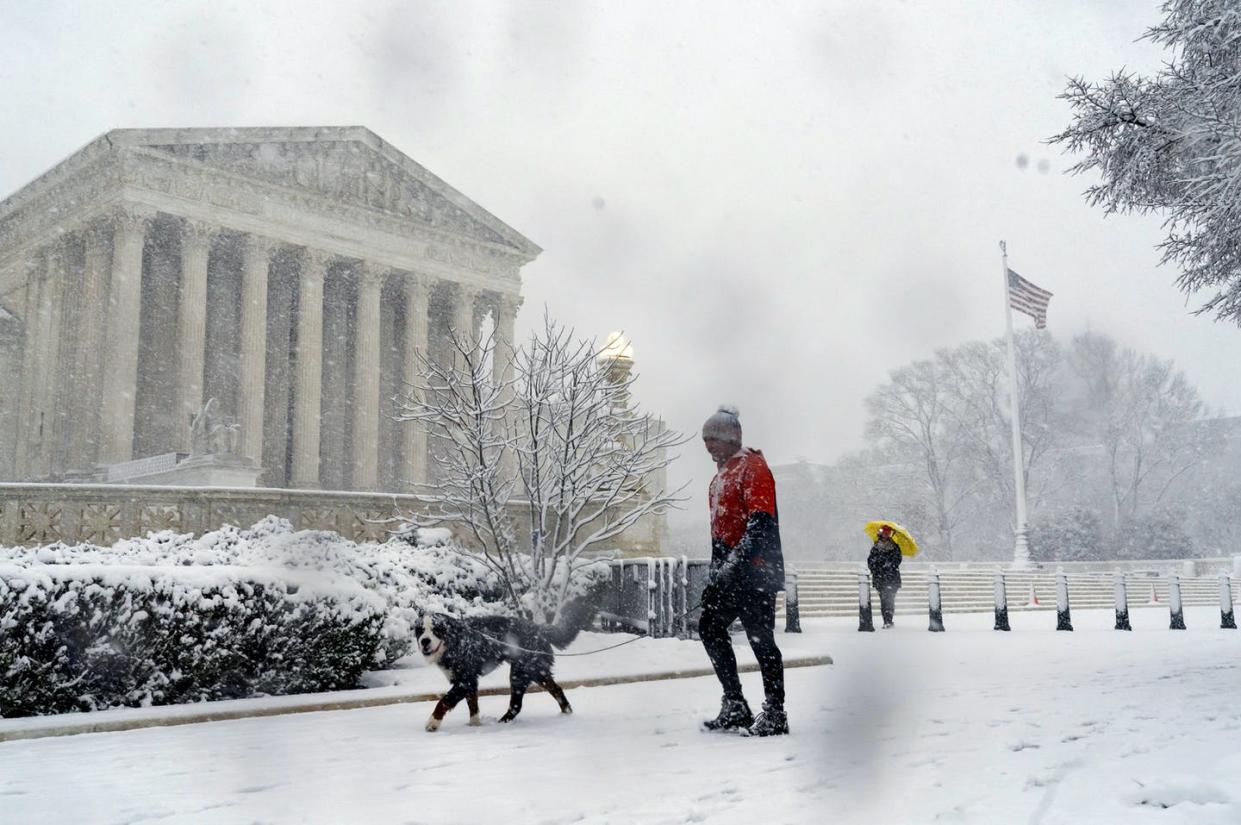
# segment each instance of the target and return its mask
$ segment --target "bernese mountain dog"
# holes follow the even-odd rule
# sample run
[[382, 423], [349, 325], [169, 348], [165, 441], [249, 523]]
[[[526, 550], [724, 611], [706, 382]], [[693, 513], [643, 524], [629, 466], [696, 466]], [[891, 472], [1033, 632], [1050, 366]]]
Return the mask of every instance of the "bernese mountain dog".
[[450, 681], [450, 689], [438, 702], [426, 724], [426, 731], [436, 731], [446, 714], [464, 698], [467, 702], [471, 725], [480, 725], [477, 691], [479, 679], [505, 662], [510, 663], [510, 702], [508, 711], [498, 720], [504, 724], [511, 721], [521, 712], [524, 694], [531, 684], [541, 686], [557, 701], [563, 714], [573, 713], [562, 688], [553, 679], [554, 648], [565, 649], [590, 623], [595, 615], [594, 599], [576, 599], [567, 603], [555, 625], [541, 625], [521, 618], [505, 616], [452, 617], [443, 615], [424, 616], [416, 628], [417, 644], [426, 661], [439, 667]]

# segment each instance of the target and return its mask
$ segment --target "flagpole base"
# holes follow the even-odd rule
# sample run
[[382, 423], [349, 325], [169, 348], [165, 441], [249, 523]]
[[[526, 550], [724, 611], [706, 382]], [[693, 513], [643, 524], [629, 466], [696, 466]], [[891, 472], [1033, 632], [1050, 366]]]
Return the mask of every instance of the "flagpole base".
[[1013, 558], [1011, 566], [1015, 569], [1030, 569], [1034, 567], [1030, 554], [1026, 528], [1023, 524], [1018, 530], [1016, 534]]

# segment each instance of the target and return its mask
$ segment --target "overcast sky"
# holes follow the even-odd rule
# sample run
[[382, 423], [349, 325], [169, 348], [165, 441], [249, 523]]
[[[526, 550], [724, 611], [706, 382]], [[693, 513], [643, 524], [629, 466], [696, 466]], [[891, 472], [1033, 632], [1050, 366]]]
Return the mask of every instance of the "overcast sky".
[[[1214, 408], [1241, 413], [1241, 331], [1192, 315], [1169, 270], [1156, 267], [1159, 220], [1103, 216], [1079, 197], [1087, 181], [1062, 174], [1070, 161], [1042, 141], [1067, 124], [1068, 107], [1056, 98], [1070, 73], [1098, 79], [1117, 67], [1151, 70], [1161, 54], [1137, 36], [1159, 16], [1155, 0], [993, 2], [649, 3], [349, 2], [68, 3], [4, 1], [0, 10], [0, 198], [13, 191], [98, 135], [114, 127], [365, 125], [543, 247], [546, 252], [524, 271], [526, 300], [518, 330], [530, 328], [545, 303], [556, 316], [592, 336], [623, 328], [633, 340], [642, 403], [692, 433], [721, 400], [740, 406], [747, 441], [778, 463], [803, 458], [824, 463], [861, 444], [864, 396], [893, 368], [939, 348], [1003, 332], [999, 239], [1008, 240], [1013, 269], [1054, 293], [1048, 326], [1062, 339], [1090, 327], [1179, 362]], [[695, 518], [713, 467], [695, 441], [671, 475], [691, 482]]]

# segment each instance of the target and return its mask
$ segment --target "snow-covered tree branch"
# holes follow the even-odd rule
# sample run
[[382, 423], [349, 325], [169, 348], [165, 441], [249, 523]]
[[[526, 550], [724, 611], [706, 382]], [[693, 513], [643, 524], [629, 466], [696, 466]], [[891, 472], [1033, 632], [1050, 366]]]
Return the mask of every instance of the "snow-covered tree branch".
[[1169, 0], [1163, 4], [1164, 20], [1144, 35], [1174, 52], [1162, 71], [1150, 78], [1120, 71], [1099, 84], [1073, 78], [1062, 96], [1074, 111], [1071, 124], [1050, 140], [1084, 157], [1069, 170], [1074, 173], [1097, 172], [1100, 180], [1087, 188], [1087, 201], [1110, 212], [1164, 213], [1167, 235], [1161, 245], [1163, 261], [1181, 268], [1177, 283], [1187, 295], [1205, 296], [1199, 310], [1241, 325], [1241, 48], [1241, 9], [1226, 0]]
[[515, 351], [513, 378], [497, 380], [490, 364], [499, 349], [494, 336], [476, 344], [461, 334], [452, 335], [453, 362], [445, 365], [424, 357], [419, 382], [405, 398], [401, 419], [424, 422], [442, 446], [435, 458], [441, 481], [429, 497], [431, 514], [414, 519], [421, 524], [452, 524], [472, 536], [479, 556], [502, 577], [514, 608], [552, 616], [564, 602], [576, 578], [629, 529], [675, 504], [678, 491], [667, 491], [663, 475], [673, 449], [685, 440], [631, 401], [632, 376], [627, 353], [601, 348], [545, 316], [543, 326]]

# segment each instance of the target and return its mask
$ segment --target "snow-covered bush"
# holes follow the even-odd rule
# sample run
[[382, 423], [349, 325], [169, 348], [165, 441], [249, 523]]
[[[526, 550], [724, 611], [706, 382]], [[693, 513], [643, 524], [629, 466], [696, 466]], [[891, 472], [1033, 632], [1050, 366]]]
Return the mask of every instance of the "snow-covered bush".
[[83, 564], [0, 564], [0, 717], [96, 710], [109, 707], [157, 705], [268, 694], [283, 694], [351, 688], [375, 660], [387, 607], [383, 599], [341, 575], [301, 570], [272, 571], [226, 565], [203, 567], [89, 563]]
[[410, 652], [412, 621], [424, 611], [461, 615], [506, 612], [497, 578], [485, 565], [453, 546], [448, 531], [422, 530], [381, 543], [356, 543], [328, 531], [295, 531], [289, 521], [271, 515], [246, 530], [228, 525], [199, 537], [167, 531], [121, 541], [110, 547], [56, 544], [32, 548], [0, 548], [0, 562], [21, 565], [48, 565], [231, 566], [259, 570], [276, 577], [301, 571], [327, 572], [346, 577], [383, 599], [385, 605], [381, 645], [374, 666], [386, 666]]
[[1186, 528], [1184, 514], [1175, 510], [1166, 509], [1130, 521], [1121, 525], [1114, 538], [1114, 553], [1117, 558], [1138, 560], [1149, 559], [1184, 559], [1198, 555], [1197, 549]]
[[1096, 511], [1080, 506], [1075, 506], [1038, 517], [1031, 523], [1029, 536], [1031, 556], [1035, 561], [1045, 562], [1060, 561], [1084, 561], [1103, 558], [1106, 554], [1100, 516]]
[[[388, 666], [411, 652], [414, 620], [428, 611], [461, 616], [510, 612], [498, 575], [481, 561], [456, 547], [448, 530], [412, 530], [382, 543], [356, 543], [328, 531], [295, 531], [285, 519], [269, 517], [247, 529], [227, 526], [199, 537], [167, 531], [119, 542], [111, 547], [56, 544], [32, 548], [0, 547], [0, 717], [352, 688], [363, 671]], [[592, 573], [575, 578], [575, 593], [592, 586], [599, 577]]]

